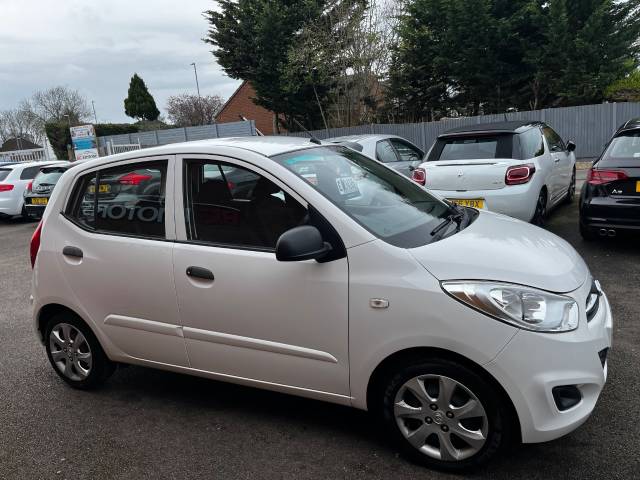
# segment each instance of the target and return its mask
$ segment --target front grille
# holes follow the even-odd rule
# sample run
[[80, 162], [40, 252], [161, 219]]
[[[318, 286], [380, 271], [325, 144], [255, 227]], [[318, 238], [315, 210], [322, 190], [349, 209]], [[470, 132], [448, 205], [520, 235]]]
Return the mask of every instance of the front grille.
[[598, 281], [594, 279], [592, 283], [591, 289], [587, 298], [586, 305], [586, 311], [587, 321], [590, 322], [594, 318], [598, 311], [599, 307], [600, 299], [602, 292], [600, 285]]

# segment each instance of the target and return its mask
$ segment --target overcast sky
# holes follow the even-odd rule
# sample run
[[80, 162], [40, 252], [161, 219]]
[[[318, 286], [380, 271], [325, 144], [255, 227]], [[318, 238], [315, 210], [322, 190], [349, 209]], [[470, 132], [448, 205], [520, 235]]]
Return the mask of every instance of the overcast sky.
[[99, 122], [129, 122], [133, 120], [125, 116], [123, 103], [131, 76], [136, 72], [144, 79], [160, 110], [165, 115], [166, 99], [171, 95], [185, 92], [196, 93], [192, 62], [197, 63], [202, 95], [218, 94], [227, 99], [240, 83], [225, 76], [210, 52], [211, 46], [201, 41], [206, 34], [208, 25], [201, 12], [214, 7], [214, 0], [110, 0], [106, 1], [76, 0], [0, 0], [0, 110], [16, 107], [21, 99], [31, 96], [34, 91], [62, 84], [79, 90], [89, 101], [94, 100]]

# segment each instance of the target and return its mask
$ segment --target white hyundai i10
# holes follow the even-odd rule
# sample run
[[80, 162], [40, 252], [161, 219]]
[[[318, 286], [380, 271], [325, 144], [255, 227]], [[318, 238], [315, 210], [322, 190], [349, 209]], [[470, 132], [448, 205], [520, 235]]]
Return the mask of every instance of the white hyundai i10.
[[98, 386], [121, 363], [153, 367], [309, 397], [365, 409], [380, 416], [399, 449], [410, 457], [435, 468], [459, 469], [480, 465], [512, 442], [543, 442], [573, 431], [590, 416], [606, 380], [613, 319], [607, 298], [577, 252], [562, 239], [537, 227], [501, 215], [447, 204], [394, 170], [347, 147], [319, 145], [303, 139], [256, 137], [176, 144], [89, 161], [68, 170], [60, 180], [32, 241], [34, 325], [55, 372], [71, 386], [83, 389]]

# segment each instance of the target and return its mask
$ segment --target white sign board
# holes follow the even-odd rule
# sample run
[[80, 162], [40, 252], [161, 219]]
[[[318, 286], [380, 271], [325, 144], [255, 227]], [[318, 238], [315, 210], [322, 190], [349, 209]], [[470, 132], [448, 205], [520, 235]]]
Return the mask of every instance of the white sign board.
[[72, 141], [76, 160], [86, 160], [100, 157], [99, 156], [97, 146], [97, 141], [94, 126], [92, 125], [83, 125], [83, 126], [70, 127]]

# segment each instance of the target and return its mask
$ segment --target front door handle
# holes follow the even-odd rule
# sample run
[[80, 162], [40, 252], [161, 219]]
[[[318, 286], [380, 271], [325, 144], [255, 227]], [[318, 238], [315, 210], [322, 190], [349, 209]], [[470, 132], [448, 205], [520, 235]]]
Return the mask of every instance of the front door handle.
[[210, 281], [214, 281], [214, 274], [209, 270], [205, 268], [195, 266], [191, 266], [186, 269], [186, 274], [191, 277]]
[[63, 255], [68, 257], [72, 257], [80, 259], [84, 258], [83, 257], [83, 252], [80, 248], [72, 246], [65, 246], [63, 249]]

